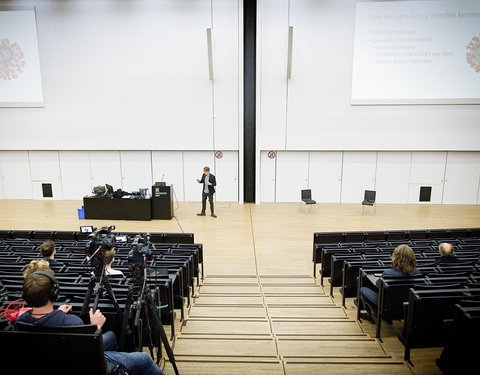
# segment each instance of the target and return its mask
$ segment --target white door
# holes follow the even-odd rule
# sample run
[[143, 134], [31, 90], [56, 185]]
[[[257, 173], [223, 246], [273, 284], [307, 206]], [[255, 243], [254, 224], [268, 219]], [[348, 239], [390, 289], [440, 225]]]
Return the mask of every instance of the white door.
[[341, 184], [342, 172], [342, 159], [343, 153], [340, 151], [334, 151], [330, 152], [310, 152], [309, 175], [309, 187], [312, 192], [312, 199], [317, 202], [328, 203], [340, 203]]
[[172, 185], [173, 187], [174, 199], [178, 201], [184, 201], [183, 159], [183, 151], [152, 151], [152, 160], [153, 182], [164, 182], [168, 185]]
[[283, 151], [277, 153], [277, 165], [276, 188], [276, 202], [301, 202], [301, 189], [308, 189], [308, 164], [309, 152], [291, 152]]
[[28, 155], [28, 151], [0, 151], [0, 163], [3, 174], [3, 181], [4, 195], [5, 199], [32, 199], [33, 195], [29, 161]]
[[275, 151], [262, 151], [260, 154], [260, 202], [275, 202], [275, 196], [276, 174], [276, 165], [277, 155]]
[[450, 204], [477, 204], [479, 186], [480, 172], [480, 153], [476, 152], [448, 152], [445, 177], [445, 182], [443, 199], [443, 203]]
[[[409, 186], [408, 203], [441, 204], [442, 200], [446, 160], [446, 152], [412, 152], [410, 179]], [[431, 188], [431, 197], [430, 202], [420, 202], [420, 192], [422, 187]]]
[[[63, 199], [62, 187], [61, 182], [59, 160], [58, 155], [58, 151], [29, 151], [29, 157], [33, 194], [33, 199]], [[43, 185], [46, 184], [51, 185], [52, 191], [52, 197], [44, 197], [43, 190]]]
[[214, 168], [214, 151], [185, 151], [183, 156], [184, 164], [184, 181], [185, 201], [201, 201], [202, 195], [202, 184], [197, 183], [197, 179], [200, 179], [203, 173], [203, 169], [206, 165], [210, 168], [210, 172], [214, 175], [218, 174]]
[[407, 203], [408, 199], [409, 182], [410, 178], [411, 152], [378, 152], [377, 160], [376, 179], [376, 202], [381, 203]]
[[120, 151], [120, 155], [122, 179], [122, 186], [123, 190], [128, 192], [139, 191], [140, 188], [147, 188], [151, 195], [152, 179], [151, 155], [150, 151]]
[[60, 173], [61, 173], [63, 193], [63, 199], [67, 199], [74, 200], [81, 199], [91, 193], [92, 189], [90, 170], [90, 160], [88, 151], [59, 151]]
[[216, 153], [215, 162], [216, 179], [218, 187], [216, 190], [216, 201], [238, 202], [238, 151], [221, 151]]
[[90, 163], [91, 173], [92, 187], [99, 186], [105, 186], [105, 184], [111, 185], [115, 191], [122, 187], [121, 180], [120, 155], [119, 151], [90, 151]]
[[376, 162], [377, 152], [344, 152], [343, 163], [342, 186], [341, 203], [356, 203], [360, 204], [363, 200], [365, 190], [375, 190], [375, 180]]

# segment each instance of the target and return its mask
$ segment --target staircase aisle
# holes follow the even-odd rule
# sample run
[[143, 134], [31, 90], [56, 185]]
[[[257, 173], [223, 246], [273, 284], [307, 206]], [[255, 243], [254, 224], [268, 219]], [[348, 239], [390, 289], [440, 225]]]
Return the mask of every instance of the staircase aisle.
[[[364, 332], [356, 321], [349, 318], [342, 307], [333, 301], [311, 276], [301, 275], [276, 276], [268, 275], [208, 275], [203, 282], [176, 339], [174, 353], [180, 374], [352, 374], [412, 374], [403, 362], [386, 354], [379, 343]], [[174, 374], [168, 362], [165, 370], [167, 374]]]

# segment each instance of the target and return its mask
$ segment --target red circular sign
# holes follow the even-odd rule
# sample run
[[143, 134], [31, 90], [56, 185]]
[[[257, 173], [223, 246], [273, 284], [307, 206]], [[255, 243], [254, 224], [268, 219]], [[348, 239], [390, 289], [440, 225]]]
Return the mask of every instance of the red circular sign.
[[274, 151], [269, 151], [268, 154], [268, 158], [273, 159], [276, 157], [276, 152]]
[[217, 151], [215, 152], [215, 156], [217, 159], [221, 159], [223, 156], [223, 152], [219, 151]]

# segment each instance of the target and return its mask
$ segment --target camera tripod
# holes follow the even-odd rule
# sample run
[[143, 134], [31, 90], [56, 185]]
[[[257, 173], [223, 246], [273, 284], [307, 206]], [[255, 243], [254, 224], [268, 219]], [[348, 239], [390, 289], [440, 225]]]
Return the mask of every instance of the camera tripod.
[[[179, 375], [173, 352], [171, 348], [155, 303], [154, 298], [155, 290], [152, 291], [146, 282], [147, 268], [144, 268], [143, 278], [139, 279], [134, 279], [128, 293], [126, 309], [124, 317], [121, 342], [125, 340], [124, 335], [128, 326], [128, 320], [130, 316], [130, 311], [135, 311], [135, 315], [133, 321], [133, 329], [136, 329], [137, 340], [136, 345], [140, 351], [146, 339], [151, 355], [154, 359], [154, 347], [156, 347], [156, 363], [158, 364], [162, 355], [161, 344], [163, 343], [165, 350], [176, 375]], [[137, 300], [133, 304], [133, 297], [135, 293]], [[147, 334], [144, 339], [144, 332]], [[157, 333], [161, 333], [159, 337]]]
[[[98, 306], [99, 300], [106, 290], [109, 299], [113, 305], [118, 315], [121, 319], [123, 315], [118, 302], [115, 296], [112, 288], [108, 279], [105, 274], [105, 263], [104, 260], [101, 268], [96, 264], [89, 281], [88, 288], [82, 308], [80, 316], [83, 318], [88, 315], [88, 307], [92, 298], [92, 294], [95, 296], [93, 305], [92, 307], [93, 311], [96, 311]], [[95, 255], [100, 251], [101, 247], [93, 254]], [[91, 259], [95, 258], [93, 255]]]

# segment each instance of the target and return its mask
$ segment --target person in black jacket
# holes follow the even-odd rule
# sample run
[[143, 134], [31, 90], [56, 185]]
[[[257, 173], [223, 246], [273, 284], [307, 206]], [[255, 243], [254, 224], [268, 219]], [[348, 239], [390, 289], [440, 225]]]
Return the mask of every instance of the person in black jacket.
[[206, 206], [206, 201], [208, 196], [210, 206], [211, 216], [215, 218], [217, 217], [214, 212], [213, 195], [215, 193], [216, 179], [214, 175], [210, 173], [210, 169], [207, 165], [203, 170], [204, 172], [201, 178], [196, 181], [203, 184], [202, 195], [202, 209], [201, 213], [196, 214], [199, 216], [205, 216]]
[[461, 263], [461, 262], [455, 255], [454, 251], [454, 247], [452, 244], [448, 243], [442, 243], [439, 245], [439, 249], [440, 257], [436, 258], [436, 259], [434, 263], [435, 266], [456, 263]]

